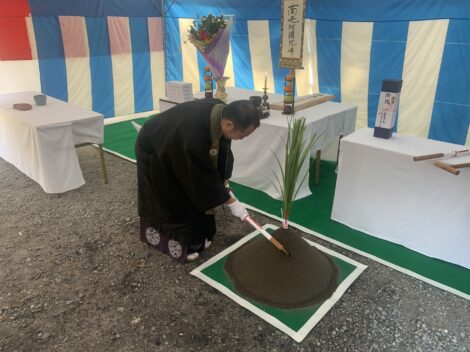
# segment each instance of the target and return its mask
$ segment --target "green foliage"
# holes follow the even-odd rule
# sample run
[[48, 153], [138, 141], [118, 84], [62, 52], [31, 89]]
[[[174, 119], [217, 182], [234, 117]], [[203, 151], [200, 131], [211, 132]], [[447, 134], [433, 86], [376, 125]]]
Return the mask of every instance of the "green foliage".
[[204, 51], [208, 44], [212, 41], [214, 37], [217, 33], [219, 29], [223, 29], [227, 26], [223, 15], [218, 16], [214, 16], [210, 14], [201, 18], [197, 17], [193, 22], [188, 31], [188, 37], [189, 41], [202, 51]]
[[299, 178], [302, 166], [306, 158], [309, 157], [311, 149], [318, 137], [314, 134], [308, 141], [304, 141], [304, 137], [306, 129], [306, 121], [304, 117], [299, 118], [291, 117], [288, 122], [288, 134], [287, 141], [284, 141], [285, 149], [285, 155], [284, 166], [281, 162], [278, 157], [274, 154], [281, 172], [281, 179], [276, 175], [277, 186], [273, 183], [276, 189], [279, 193], [283, 201], [283, 218], [287, 220], [291, 212], [294, 200], [301, 186], [308, 174], [308, 171], [302, 176], [301, 181], [296, 189], [297, 181]]

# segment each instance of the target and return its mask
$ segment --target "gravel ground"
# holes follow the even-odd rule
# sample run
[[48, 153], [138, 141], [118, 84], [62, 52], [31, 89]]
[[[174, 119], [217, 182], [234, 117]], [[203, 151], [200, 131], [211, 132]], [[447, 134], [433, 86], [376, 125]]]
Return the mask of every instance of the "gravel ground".
[[[78, 152], [86, 184], [79, 189], [58, 195], [45, 194], [38, 185], [0, 158], [0, 351], [328, 351], [470, 351], [470, 302], [355, 254], [315, 238], [308, 238], [367, 265], [366, 270], [302, 342], [298, 343], [188, 273], [192, 269], [253, 230], [222, 211], [218, 212], [219, 233], [211, 248], [195, 263], [181, 265], [147, 247], [139, 241], [136, 196], [135, 165], [106, 153], [106, 160], [111, 182], [103, 186], [97, 150], [92, 147], [83, 147]], [[261, 223], [277, 223], [259, 214], [253, 215]]]

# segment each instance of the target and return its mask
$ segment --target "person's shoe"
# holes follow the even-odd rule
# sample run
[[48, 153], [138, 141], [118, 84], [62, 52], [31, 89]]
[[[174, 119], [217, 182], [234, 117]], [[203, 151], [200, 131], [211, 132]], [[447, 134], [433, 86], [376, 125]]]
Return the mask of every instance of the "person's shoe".
[[199, 258], [199, 254], [198, 252], [194, 252], [189, 254], [188, 254], [186, 259], [189, 263], [190, 262], [194, 261]]
[[205, 238], [205, 242], [204, 249], [206, 249], [210, 247], [212, 242], [206, 239]]

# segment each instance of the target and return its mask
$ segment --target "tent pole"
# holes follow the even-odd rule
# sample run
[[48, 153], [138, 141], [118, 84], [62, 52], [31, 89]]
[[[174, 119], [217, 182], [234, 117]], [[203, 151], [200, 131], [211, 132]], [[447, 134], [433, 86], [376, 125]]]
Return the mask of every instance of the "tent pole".
[[[164, 77], [165, 83], [167, 80], [167, 76], [166, 57], [166, 42], [165, 19], [164, 0], [161, 0], [161, 15], [162, 21], [161, 19], [162, 25], [162, 45], [164, 60]], [[166, 83], [165, 85], [165, 89], [166, 91]], [[167, 94], [165, 90], [165, 96]]]

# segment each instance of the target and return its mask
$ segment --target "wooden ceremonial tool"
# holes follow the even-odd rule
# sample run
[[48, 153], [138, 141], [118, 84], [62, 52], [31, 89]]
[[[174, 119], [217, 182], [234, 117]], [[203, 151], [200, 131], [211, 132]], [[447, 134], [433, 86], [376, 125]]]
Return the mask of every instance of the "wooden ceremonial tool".
[[433, 163], [435, 166], [444, 170], [454, 175], [459, 175], [460, 171], [452, 166], [443, 162], [439, 161], [437, 161]]
[[291, 256], [290, 254], [283, 245], [272, 236], [257, 223], [254, 219], [249, 216], [248, 216], [244, 219], [247, 221], [255, 228], [259, 231], [260, 231], [262, 235], [268, 239], [276, 248], [284, 253], [289, 256]]
[[433, 163], [435, 166], [440, 168], [451, 173], [455, 175], [459, 175], [460, 174], [460, 170], [458, 170], [459, 168], [470, 167], [470, 163], [464, 163], [451, 165], [440, 161], [437, 161]]
[[413, 157], [413, 160], [416, 161], [421, 161], [444, 157], [444, 153], [436, 153], [438, 154], [433, 154], [418, 156]]
[[462, 163], [460, 164], [456, 164], [450, 165], [454, 168], [459, 168], [470, 167], [470, 163]]
[[433, 159], [438, 158], [444, 158], [457, 157], [465, 155], [470, 155], [470, 151], [469, 149], [466, 149], [462, 150], [456, 150], [449, 153], [438, 153], [412, 157], [414, 161], [420, 161]]

